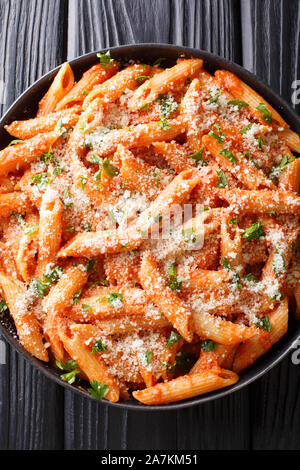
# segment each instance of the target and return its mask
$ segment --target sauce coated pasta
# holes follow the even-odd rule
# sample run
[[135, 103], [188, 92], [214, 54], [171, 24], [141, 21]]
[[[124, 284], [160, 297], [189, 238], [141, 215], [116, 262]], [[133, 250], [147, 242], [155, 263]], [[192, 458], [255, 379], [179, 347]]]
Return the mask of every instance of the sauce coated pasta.
[[131, 63], [123, 67], [107, 53], [97, 55], [97, 61], [76, 84], [70, 64], [64, 63], [39, 105], [36, 117], [25, 121], [15, 121], [5, 127], [13, 137], [12, 143], [0, 152], [0, 266], [1, 312], [13, 318], [19, 339], [26, 350], [41, 361], [52, 361], [68, 384], [89, 382], [90, 395], [114, 402], [133, 398], [147, 405], [164, 404], [200, 395], [236, 383], [241, 372], [271, 348], [287, 332], [289, 305], [296, 317], [300, 317], [300, 269], [298, 244], [300, 205], [299, 191], [300, 161], [295, 155], [300, 149], [300, 138], [265, 100], [232, 73], [219, 69], [212, 75], [205, 71], [201, 59], [179, 59], [173, 67], [162, 69], [157, 61], [154, 65]]

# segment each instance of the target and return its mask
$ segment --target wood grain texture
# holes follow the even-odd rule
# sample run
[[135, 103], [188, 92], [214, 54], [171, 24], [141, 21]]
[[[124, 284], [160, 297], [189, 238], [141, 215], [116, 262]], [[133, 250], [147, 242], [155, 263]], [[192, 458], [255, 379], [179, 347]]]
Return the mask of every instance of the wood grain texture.
[[[299, 44], [300, 40], [300, 2], [296, 0], [9, 0], [0, 0], [0, 84], [4, 81], [4, 104], [2, 111], [28, 86], [41, 75], [65, 60], [90, 51], [126, 43], [161, 42], [190, 46], [210, 51], [242, 64], [270, 84], [272, 88], [290, 101], [292, 80], [300, 78]], [[157, 450], [178, 449], [188, 450], [217, 449], [300, 449], [300, 410], [297, 390], [300, 378], [300, 368], [291, 364], [290, 357], [253, 385], [228, 397], [201, 406], [175, 412], [141, 412], [123, 411], [82, 398], [57, 386], [35, 370], [14, 351], [7, 347], [7, 365], [0, 365], [0, 449], [153, 449]]]
[[[300, 78], [299, 46], [300, 36], [300, 2], [296, 0], [242, 0], [241, 7], [241, 17], [243, 29], [243, 65], [268, 83], [271, 87], [291, 104], [292, 89], [291, 85], [293, 81]], [[300, 413], [298, 389], [300, 378], [300, 366], [293, 365], [289, 356], [279, 365], [269, 373], [250, 387], [251, 441], [254, 449], [300, 449]], [[295, 109], [299, 112], [300, 108], [298, 104]]]
[[[10, 1], [0, 0], [0, 55], [1, 59], [0, 76], [3, 86], [3, 99], [2, 112], [10, 105], [19, 94], [41, 75], [64, 60], [62, 44], [66, 35], [60, 16], [65, 14], [66, 3], [59, 0], [16, 0]], [[60, 449], [63, 445], [63, 394], [62, 389], [46, 378], [29, 365], [22, 357], [7, 345], [7, 364], [0, 367], [0, 449]]]

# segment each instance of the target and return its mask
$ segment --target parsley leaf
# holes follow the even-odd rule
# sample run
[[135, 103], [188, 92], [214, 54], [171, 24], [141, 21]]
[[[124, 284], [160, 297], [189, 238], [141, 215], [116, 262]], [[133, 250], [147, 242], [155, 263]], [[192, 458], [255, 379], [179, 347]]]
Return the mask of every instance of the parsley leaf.
[[105, 351], [106, 350], [106, 346], [103, 343], [101, 339], [97, 340], [93, 345], [93, 347], [92, 354], [94, 354]]
[[222, 171], [217, 171], [217, 174], [219, 179], [215, 184], [216, 187], [220, 188], [224, 188], [228, 186], [228, 181], [224, 172]]
[[222, 132], [221, 131], [220, 135], [216, 134], [214, 131], [210, 131], [209, 130], [208, 135], [216, 139], [219, 144], [222, 145], [223, 145], [225, 141], [224, 142], [224, 138], [225, 134]]
[[30, 225], [25, 228], [24, 233], [26, 235], [32, 235], [36, 233], [39, 229], [39, 225]]
[[93, 271], [96, 261], [95, 259], [92, 259], [88, 260], [88, 261], [86, 265], [86, 269], [87, 273], [91, 273]]
[[272, 122], [272, 116], [271, 112], [267, 109], [265, 103], [259, 103], [259, 104], [256, 108], [262, 115], [262, 119], [267, 122], [271, 124]]
[[44, 282], [34, 277], [31, 280], [30, 285], [29, 287], [33, 294], [34, 298], [38, 297], [41, 298], [48, 294], [50, 286], [48, 282]]
[[41, 192], [45, 192], [50, 182], [50, 174], [48, 173], [42, 173], [38, 174], [30, 175], [31, 179], [32, 180], [34, 185], [36, 185]]
[[115, 166], [111, 164], [111, 159], [107, 158], [106, 157], [103, 161], [102, 166], [103, 169], [107, 174], [111, 178], [116, 176], [119, 172], [118, 168]]
[[26, 143], [22, 140], [16, 139], [14, 140], [13, 140], [8, 144], [8, 148], [10, 146], [16, 145], [22, 143]]
[[182, 282], [180, 281], [178, 281], [177, 276], [175, 265], [174, 266], [173, 262], [169, 268], [168, 273], [169, 280], [166, 285], [168, 287], [172, 290], [176, 291], [180, 291]]
[[256, 324], [257, 327], [264, 330], [268, 332], [270, 332], [272, 328], [272, 324], [270, 323], [269, 316], [267, 316], [262, 319], [259, 319]]
[[291, 162], [295, 160], [295, 158], [294, 156], [290, 156], [287, 154], [285, 154], [280, 163], [278, 166], [273, 166], [269, 175], [270, 180], [271, 179], [275, 179], [279, 178], [280, 174], [286, 169]]
[[138, 84], [142, 84], [145, 80], [152, 78], [152, 76], [140, 75], [142, 76], [139, 76], [135, 77], [135, 81], [136, 80]]
[[99, 400], [105, 397], [109, 390], [109, 386], [100, 382], [96, 381], [97, 380], [92, 380], [90, 383], [90, 384], [92, 388], [88, 388], [88, 390], [92, 396]]
[[201, 344], [201, 350], [205, 351], [206, 352], [210, 352], [214, 351], [217, 347], [217, 345], [214, 341], [210, 340], [203, 340]]
[[264, 237], [266, 234], [263, 229], [262, 225], [260, 221], [257, 221], [248, 227], [244, 232], [242, 236], [243, 236], [243, 238], [249, 241], [250, 240], [257, 240], [261, 237]]
[[227, 104], [231, 106], [238, 106], [239, 109], [246, 107], [250, 106], [249, 105], [249, 104], [242, 100], [235, 99], [233, 100], [229, 100]]
[[245, 134], [246, 133], [252, 128], [253, 124], [254, 123], [250, 123], [242, 129], [240, 131], [241, 134]]
[[168, 348], [177, 342], [181, 339], [181, 335], [178, 333], [174, 331], [173, 330], [170, 334], [169, 338], [167, 340], [166, 348]]
[[151, 363], [153, 354], [152, 351], [146, 351], [145, 354], [147, 366], [148, 365]]
[[234, 165], [236, 164], [238, 160], [234, 154], [229, 150], [227, 149], [223, 149], [220, 153], [226, 158]]
[[170, 129], [171, 127], [168, 123], [168, 122], [164, 116], [162, 115], [160, 115], [160, 121], [157, 122], [158, 127], [162, 128], [164, 130]]
[[96, 55], [100, 60], [100, 64], [105, 68], [114, 60], [111, 57], [109, 49], [106, 53], [97, 53]]
[[5, 300], [1, 300], [0, 303], [0, 313], [4, 313], [8, 312], [8, 308], [7, 304]]
[[78, 292], [77, 290], [73, 296], [73, 303], [76, 304], [80, 302], [81, 294], [82, 293], [82, 289], [79, 289]]
[[122, 306], [123, 302], [123, 294], [119, 293], [111, 292], [109, 296], [108, 297], [108, 302], [111, 306], [115, 308], [119, 308]]
[[207, 159], [203, 159], [203, 153], [204, 149], [202, 146], [202, 148], [188, 157], [194, 160], [194, 166], [197, 167], [200, 165], [202, 166], [206, 166], [208, 165], [208, 161]]
[[47, 273], [43, 275], [46, 281], [50, 283], [55, 284], [65, 272], [65, 269], [60, 267], [61, 266], [56, 266], [48, 271]]
[[68, 188], [65, 188], [63, 194], [63, 206], [65, 210], [73, 206], [73, 202], [72, 202], [70, 197], [69, 194]]

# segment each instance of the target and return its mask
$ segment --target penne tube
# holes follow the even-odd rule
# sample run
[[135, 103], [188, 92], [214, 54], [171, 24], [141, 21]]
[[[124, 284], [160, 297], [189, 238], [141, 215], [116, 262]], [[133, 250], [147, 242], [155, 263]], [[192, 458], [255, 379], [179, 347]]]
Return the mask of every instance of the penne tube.
[[5, 176], [9, 173], [16, 170], [22, 169], [42, 156], [55, 142], [59, 136], [57, 132], [49, 132], [44, 134], [39, 134], [28, 140], [23, 143], [19, 143], [15, 145], [7, 147], [0, 151], [0, 176]]
[[186, 126], [187, 142], [193, 153], [199, 151], [202, 146], [201, 139], [203, 133], [201, 130], [201, 126], [203, 118], [201, 117], [202, 105], [201, 107], [200, 84], [199, 79], [195, 78], [191, 83], [181, 103], [180, 108], [180, 113], [182, 116]]
[[93, 331], [97, 332], [96, 336], [126, 334], [149, 330], [154, 330], [173, 327], [172, 325], [165, 317], [151, 318], [145, 318], [140, 315], [138, 316], [124, 316], [117, 318], [112, 318], [99, 320], [94, 324], [77, 324], [71, 327], [72, 331], [79, 333], [83, 341], [87, 341]]
[[168, 382], [156, 384], [155, 386], [141, 390], [133, 392], [133, 396], [139, 401], [147, 405], [160, 405], [182, 400], [207, 393], [214, 390], [232, 385], [238, 381], [238, 375], [231, 371], [221, 369], [220, 375], [215, 374], [209, 371], [202, 371], [198, 374], [181, 376]]
[[21, 238], [20, 238], [17, 255], [15, 260], [18, 271], [23, 280], [28, 284], [29, 284], [32, 277], [34, 273], [36, 265], [36, 256], [38, 245], [37, 239], [39, 228], [39, 221], [38, 216], [33, 214], [26, 218], [26, 227]]
[[4, 194], [0, 194], [0, 217], [9, 217], [13, 211], [20, 214], [24, 214], [32, 207], [28, 198], [24, 193], [17, 191], [14, 192]]
[[125, 93], [138, 87], [139, 83], [139, 77], [146, 77], [155, 73], [158, 73], [162, 70], [157, 67], [152, 67], [148, 65], [133, 64], [120, 71], [100, 85], [94, 87], [90, 94], [85, 99], [83, 106], [84, 110], [95, 98], [100, 98], [103, 103], [111, 103], [117, 100]]
[[93, 92], [95, 87], [100, 84], [107, 80], [117, 72], [118, 66], [117, 62], [113, 61], [108, 67], [104, 68], [101, 64], [97, 64], [93, 66], [85, 72], [83, 73], [82, 77], [72, 88], [68, 93], [68, 94], [61, 99], [56, 106], [56, 111], [62, 110], [64, 108], [83, 103], [85, 97]]
[[237, 350], [233, 365], [233, 370], [238, 373], [242, 372], [246, 368], [253, 364], [260, 356], [264, 354], [287, 332], [288, 324], [288, 299], [285, 298], [274, 312], [269, 315], [269, 320], [271, 325], [271, 329], [269, 333], [263, 330], [253, 337], [242, 343]]
[[239, 268], [239, 274], [242, 274], [244, 272], [243, 265], [242, 239], [240, 230], [236, 225], [230, 228], [229, 222], [231, 218], [231, 215], [227, 213], [224, 213], [221, 219], [221, 228], [220, 232], [221, 238], [221, 260], [227, 259], [229, 261], [231, 268]]
[[258, 333], [258, 329], [254, 327], [248, 327], [244, 325], [234, 323], [206, 313], [193, 311], [192, 313], [195, 332], [201, 337], [208, 338], [220, 344], [229, 345], [239, 343], [254, 336]]
[[176, 293], [167, 286], [167, 282], [161, 274], [153, 257], [150, 252], [144, 252], [140, 270], [140, 278], [142, 286], [145, 290], [148, 297], [162, 312], [165, 316], [174, 326], [185, 340], [189, 342], [193, 339], [193, 329], [191, 319], [191, 312], [189, 308], [179, 297]]
[[264, 188], [275, 189], [275, 185], [264, 175], [263, 171], [259, 169], [251, 162], [239, 152], [232, 153], [228, 148], [224, 148], [224, 144], [219, 144], [216, 139], [206, 134], [202, 139], [203, 145], [216, 160], [218, 164], [232, 173], [237, 179], [243, 183], [246, 188], [251, 189], [262, 189]]
[[58, 329], [60, 338], [66, 350], [71, 357], [78, 365], [88, 378], [90, 382], [94, 380], [109, 386], [109, 388], [105, 398], [113, 402], [118, 402], [120, 390], [117, 383], [113, 377], [109, 372], [105, 362], [97, 355], [92, 355], [90, 350], [84, 345], [76, 334], [70, 337], [66, 334], [65, 329], [60, 326]]
[[131, 152], [121, 145], [119, 145], [116, 152], [115, 157], [116, 159], [120, 159], [120, 172], [125, 182], [125, 188], [128, 189], [140, 192], [141, 194], [145, 194], [148, 199], [151, 200], [155, 199], [164, 187], [166, 187], [170, 181], [170, 176], [165, 174], [162, 170], [146, 163], [146, 162], [137, 159]]
[[202, 67], [203, 61], [200, 59], [190, 59], [178, 63], [173, 67], [168, 69], [144, 82], [133, 94], [128, 103], [129, 109], [132, 111], [140, 109], [143, 105], [148, 104], [156, 100], [160, 94], [165, 94], [175, 89], [179, 84], [183, 84], [188, 77], [192, 78], [198, 74]]
[[239, 213], [241, 212], [245, 214], [254, 213], [265, 213], [275, 211], [280, 214], [292, 213], [296, 215], [300, 214], [300, 198], [291, 192], [254, 190], [250, 191], [238, 189], [228, 190], [217, 190], [217, 195], [232, 205], [235, 213]]
[[87, 256], [85, 257], [97, 256], [101, 254], [114, 253], [129, 251], [136, 249], [140, 246], [149, 229], [156, 223], [156, 218], [158, 215], [163, 216], [171, 209], [173, 205], [180, 204], [188, 195], [201, 179], [201, 174], [195, 170], [187, 170], [175, 177], [171, 183], [167, 186], [144, 212], [139, 216], [135, 225], [126, 229], [118, 229], [99, 232], [82, 233], [77, 235], [66, 245], [62, 248], [58, 254], [59, 257], [63, 257], [72, 256], [76, 257]]
[[39, 359], [46, 362], [49, 360], [47, 351], [43, 342], [43, 338], [37, 320], [32, 313], [27, 307], [26, 296], [26, 289], [24, 284], [1, 272], [0, 275], [0, 284], [11, 315], [13, 318], [17, 331], [18, 336], [21, 343], [28, 352]]
[[299, 194], [300, 188], [300, 157], [289, 163], [289, 164], [287, 168], [282, 172], [279, 178], [279, 189], [282, 191], [294, 192], [298, 194]]
[[289, 129], [285, 129], [285, 130], [279, 133], [279, 137], [284, 140], [284, 141], [289, 148], [293, 151], [300, 153], [300, 136], [291, 130]]
[[166, 141], [174, 139], [178, 135], [184, 133], [184, 128], [180, 119], [172, 119], [165, 122], [159, 121], [150, 122], [145, 124], [140, 124], [128, 128], [120, 129], [115, 129], [104, 135], [100, 145], [95, 148], [94, 149], [100, 157], [104, 157], [116, 151], [117, 147], [121, 141], [122, 145], [128, 148], [134, 148], [150, 146], [153, 141]]
[[36, 272], [36, 277], [42, 279], [48, 265], [54, 262], [61, 243], [63, 205], [56, 191], [52, 190], [47, 190], [43, 195], [40, 211], [40, 215], [38, 239], [39, 248], [38, 249], [38, 256]]
[[37, 117], [43, 116], [48, 114], [54, 111], [58, 102], [70, 91], [74, 84], [74, 76], [71, 68], [68, 63], [64, 63], [61, 67], [53, 81], [49, 89], [39, 103]]
[[10, 133], [13, 136], [23, 140], [29, 139], [41, 133], [47, 133], [55, 130], [58, 122], [61, 119], [64, 127], [67, 129], [75, 126], [78, 121], [80, 112], [81, 110], [79, 106], [75, 106], [71, 108], [60, 112], [55, 112], [35, 118], [22, 121], [14, 121], [9, 125], [5, 126], [6, 131]]
[[189, 158], [189, 155], [192, 155], [187, 149], [186, 147], [182, 145], [175, 142], [165, 142], [154, 142], [152, 145], [156, 154], [160, 154], [165, 158], [173, 170], [174, 169], [177, 173], [188, 169], [192, 169], [195, 166], [193, 158]]
[[263, 119], [262, 114], [257, 108], [261, 103], [268, 110], [271, 115], [273, 120], [277, 121], [277, 125], [287, 128], [288, 126], [287, 124], [277, 111], [263, 98], [249, 86], [241, 80], [235, 75], [230, 72], [222, 70], [218, 70], [215, 72], [215, 76], [219, 84], [227, 90], [237, 99], [242, 100], [248, 103], [254, 116], [258, 119], [264, 124], [268, 124], [269, 120], [267, 121]]

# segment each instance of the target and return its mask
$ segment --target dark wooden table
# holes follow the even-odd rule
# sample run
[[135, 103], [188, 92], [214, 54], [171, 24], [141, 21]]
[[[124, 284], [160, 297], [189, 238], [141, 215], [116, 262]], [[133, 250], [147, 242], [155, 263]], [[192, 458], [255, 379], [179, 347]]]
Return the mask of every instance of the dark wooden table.
[[[87, 52], [120, 44], [146, 42], [163, 42], [200, 48], [221, 55], [242, 65], [255, 73], [290, 102], [292, 92], [291, 83], [300, 77], [300, 0], [0, 0], [0, 92], [4, 91], [2, 111], [6, 109], [22, 91], [43, 74], [66, 60]], [[205, 405], [176, 412], [126, 412], [83, 399], [48, 380], [11, 348], [6, 346], [6, 364], [0, 366], [0, 449], [196, 449], [300, 449], [300, 398], [298, 390], [300, 379], [300, 366], [293, 365], [290, 356], [254, 384], [233, 395]]]

